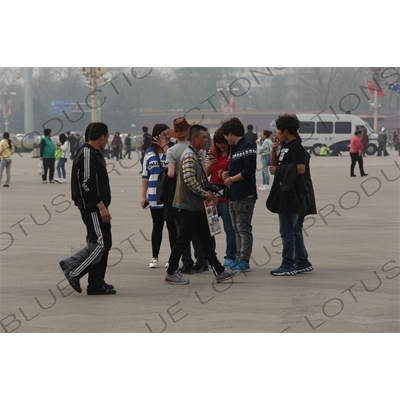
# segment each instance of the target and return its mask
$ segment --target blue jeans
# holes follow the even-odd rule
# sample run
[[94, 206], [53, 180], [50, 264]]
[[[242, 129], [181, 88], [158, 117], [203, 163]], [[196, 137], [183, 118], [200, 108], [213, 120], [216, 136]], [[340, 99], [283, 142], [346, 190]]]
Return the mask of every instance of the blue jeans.
[[6, 171], [6, 178], [5, 185], [9, 185], [10, 184], [11, 174], [11, 168], [12, 160], [10, 159], [3, 159], [2, 161], [1, 159], [0, 176], [0, 184], [3, 176], [4, 168]]
[[306, 268], [312, 266], [308, 259], [308, 253], [304, 243], [303, 231], [303, 227], [304, 217], [299, 217], [295, 228], [296, 246], [296, 252], [295, 257], [297, 266], [300, 268]]
[[253, 242], [252, 227], [251, 223], [255, 205], [256, 199], [255, 197], [248, 197], [247, 199], [230, 202], [229, 206], [229, 210], [231, 217], [232, 225], [235, 231], [237, 252], [236, 259], [249, 263], [252, 251]]
[[62, 158], [58, 160], [57, 168], [58, 178], [61, 179], [61, 178], [66, 179], [66, 175], [65, 164], [67, 160], [66, 158]]
[[294, 209], [294, 199], [287, 199], [285, 207], [283, 213], [279, 213], [280, 234], [282, 241], [283, 248], [282, 253], [282, 260], [281, 267], [294, 267], [296, 263], [296, 242], [298, 239], [300, 244], [299, 229], [297, 228], [298, 218], [298, 213], [295, 213]]
[[229, 203], [225, 203], [219, 202], [217, 205], [217, 210], [219, 215], [223, 221], [224, 231], [226, 235], [226, 252], [225, 259], [234, 260], [236, 259], [237, 248], [236, 245], [236, 237], [235, 232], [233, 227], [229, 210]]
[[269, 185], [270, 181], [269, 169], [270, 163], [270, 155], [262, 155], [261, 158], [262, 163], [263, 167], [262, 172], [263, 185]]

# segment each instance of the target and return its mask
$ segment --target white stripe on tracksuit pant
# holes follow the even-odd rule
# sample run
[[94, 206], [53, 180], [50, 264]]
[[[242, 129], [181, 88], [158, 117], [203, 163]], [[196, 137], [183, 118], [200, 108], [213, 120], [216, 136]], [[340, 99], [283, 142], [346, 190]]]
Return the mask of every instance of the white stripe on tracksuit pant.
[[66, 266], [72, 270], [71, 276], [81, 278], [89, 272], [89, 289], [96, 289], [102, 286], [104, 279], [108, 258], [108, 254], [112, 244], [111, 231], [111, 224], [103, 223], [99, 212], [94, 211], [90, 212], [81, 210], [82, 219], [86, 226], [87, 230], [87, 246], [79, 251], [74, 255], [63, 261]]

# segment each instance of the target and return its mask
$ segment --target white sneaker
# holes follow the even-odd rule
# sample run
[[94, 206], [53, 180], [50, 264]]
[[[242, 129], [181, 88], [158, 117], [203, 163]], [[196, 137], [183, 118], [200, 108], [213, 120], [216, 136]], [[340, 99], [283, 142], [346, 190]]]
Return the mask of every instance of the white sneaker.
[[149, 267], [152, 268], [157, 268], [158, 266], [158, 260], [154, 259], [153, 258], [150, 262]]
[[61, 182], [62, 184], [66, 184], [67, 182], [67, 180], [66, 179], [62, 179]]
[[58, 178], [54, 178], [54, 182], [56, 182], [60, 184], [62, 183], [62, 179]]
[[267, 186], [265, 185], [263, 185], [259, 187], [259, 190], [262, 191], [267, 190]]

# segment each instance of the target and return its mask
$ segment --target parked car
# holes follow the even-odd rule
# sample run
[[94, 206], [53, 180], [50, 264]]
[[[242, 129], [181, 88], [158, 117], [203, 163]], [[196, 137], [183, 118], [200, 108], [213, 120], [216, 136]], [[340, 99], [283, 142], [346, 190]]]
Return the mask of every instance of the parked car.
[[33, 133], [25, 134], [20, 133], [15, 135], [15, 141], [16, 147], [22, 151], [30, 151], [35, 148], [39, 147], [42, 136], [35, 132], [31, 132]]

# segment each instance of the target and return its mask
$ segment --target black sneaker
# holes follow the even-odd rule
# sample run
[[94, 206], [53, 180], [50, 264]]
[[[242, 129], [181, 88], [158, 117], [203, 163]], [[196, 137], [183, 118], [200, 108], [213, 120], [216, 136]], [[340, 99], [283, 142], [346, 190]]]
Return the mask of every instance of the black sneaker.
[[82, 293], [82, 290], [80, 284], [79, 278], [68, 275], [67, 278], [68, 281], [70, 285], [73, 289], [79, 293]]
[[208, 272], [209, 271], [209, 267], [207, 265], [203, 266], [195, 265], [194, 268], [195, 272], [198, 273]]
[[116, 294], [116, 290], [107, 288], [103, 284], [103, 287], [101, 288], [89, 290], [88, 288], [87, 293], [89, 295], [111, 295]]
[[179, 270], [180, 273], [183, 274], [193, 274], [197, 272], [193, 266], [194, 265], [183, 265]]
[[110, 290], [114, 289], [114, 286], [106, 283], [105, 281], [103, 284], [103, 287]]

